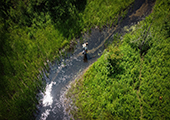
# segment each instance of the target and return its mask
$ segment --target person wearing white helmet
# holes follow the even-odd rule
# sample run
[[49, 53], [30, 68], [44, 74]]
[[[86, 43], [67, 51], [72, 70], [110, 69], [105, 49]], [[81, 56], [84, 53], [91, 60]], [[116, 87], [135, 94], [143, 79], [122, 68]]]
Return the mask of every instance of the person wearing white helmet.
[[83, 51], [82, 53], [84, 54], [84, 62], [87, 62], [88, 58], [89, 60], [89, 56], [87, 54], [88, 49], [87, 51], [88, 42], [87, 42], [83, 44], [82, 43]]

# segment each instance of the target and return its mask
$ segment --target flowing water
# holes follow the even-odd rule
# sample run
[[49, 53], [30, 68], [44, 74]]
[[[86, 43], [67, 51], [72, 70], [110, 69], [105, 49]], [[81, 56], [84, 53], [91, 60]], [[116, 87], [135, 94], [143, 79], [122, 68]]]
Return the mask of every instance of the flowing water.
[[147, 0], [136, 0], [134, 4], [130, 9], [129, 7], [129, 11], [127, 15], [122, 21], [118, 23], [118, 25], [110, 28], [106, 27], [101, 30], [100, 31], [97, 27], [92, 29], [91, 30], [91, 34], [87, 34], [83, 35], [84, 42], [88, 41], [89, 44], [88, 47], [89, 52], [88, 53], [91, 58], [88, 62], [83, 62], [82, 46], [81, 46], [83, 42], [81, 40], [77, 39], [78, 44], [76, 46], [74, 53], [58, 62], [52, 63], [54, 64], [49, 63], [50, 67], [49, 73], [49, 77], [47, 77], [44, 73], [44, 78], [46, 81], [46, 85], [45, 92], [39, 94], [40, 98], [41, 98], [38, 105], [37, 106], [38, 110], [36, 114], [36, 120], [69, 120], [70, 118], [67, 114], [64, 109], [64, 96], [63, 98], [64, 92], [68, 89], [67, 85], [83, 72], [86, 68], [93, 63], [101, 56], [103, 51], [104, 51], [106, 43], [113, 41], [113, 36], [117, 33], [121, 34], [122, 35], [126, 33], [132, 25], [136, 24], [150, 14], [152, 10], [152, 6], [154, 5], [154, 0], [148, 2]]

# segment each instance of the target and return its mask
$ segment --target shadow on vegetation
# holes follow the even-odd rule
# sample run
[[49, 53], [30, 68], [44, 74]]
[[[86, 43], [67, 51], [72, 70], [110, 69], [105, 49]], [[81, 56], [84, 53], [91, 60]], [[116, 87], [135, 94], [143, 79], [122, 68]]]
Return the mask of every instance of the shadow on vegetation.
[[48, 11], [53, 22], [56, 28], [62, 33], [64, 37], [68, 38], [72, 38], [80, 35], [81, 31], [81, 22], [82, 20], [80, 16], [79, 17], [79, 13], [84, 11], [85, 7], [85, 6], [87, 3], [87, 1], [85, 0], [80, 1], [78, 0], [63, 0], [65, 1], [59, 0], [53, 0], [48, 2]]
[[108, 66], [110, 72], [109, 76], [113, 76], [116, 77], [116, 76], [124, 73], [125, 71], [125, 70], [121, 64], [120, 64], [122, 61], [122, 55], [119, 49], [115, 48], [111, 48], [110, 46], [109, 51], [111, 53], [108, 58], [108, 60], [110, 64]]
[[[6, 28], [4, 27], [0, 29], [2, 30], [0, 34], [1, 37], [0, 42], [0, 67], [1, 65], [0, 72], [0, 81], [1, 79], [0, 86], [0, 94], [3, 95], [7, 94], [8, 93], [7, 89], [8, 91], [8, 82], [5, 78], [5, 75], [12, 76], [16, 75], [14, 74], [16, 73], [14, 68], [11, 62], [11, 59], [8, 57], [13, 55], [11, 47], [7, 44], [9, 44], [8, 41], [8, 34], [4, 33], [6, 32]], [[9, 64], [4, 64], [7, 62]]]
[[116, 77], [116, 76], [124, 73], [125, 71], [125, 69], [119, 64], [120, 62], [120, 60], [116, 60], [116, 59], [113, 60], [109, 59], [109, 61], [112, 67], [108, 67], [110, 68], [110, 72], [109, 76], [111, 77], [112, 76]]

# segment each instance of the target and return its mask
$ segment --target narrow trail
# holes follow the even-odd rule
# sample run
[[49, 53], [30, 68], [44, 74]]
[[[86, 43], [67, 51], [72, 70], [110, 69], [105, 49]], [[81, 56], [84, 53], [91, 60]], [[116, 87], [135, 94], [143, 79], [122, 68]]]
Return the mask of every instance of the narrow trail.
[[139, 87], [137, 91], [137, 97], [139, 100], [140, 107], [140, 111], [141, 117], [140, 115], [140, 120], [143, 118], [143, 114], [142, 103], [141, 102], [142, 98], [140, 98], [139, 93], [140, 93], [141, 79], [142, 74], [141, 74], [143, 62], [144, 56], [141, 57], [140, 71], [139, 78], [139, 83], [140, 81]]
[[136, 24], [150, 14], [155, 0], [150, 1], [144, 0], [136, 0], [133, 6], [130, 7], [126, 17], [121, 21], [119, 17], [119, 22], [117, 26], [114, 26], [110, 28], [106, 27], [104, 27], [101, 31], [97, 28], [95, 28], [91, 29], [91, 34], [86, 33], [83, 36], [84, 41], [88, 41], [89, 45], [88, 44], [89, 54], [91, 56], [95, 56], [86, 63], [83, 62], [82, 48], [80, 39], [77, 39], [78, 43], [74, 52], [71, 56], [67, 56], [64, 60], [63, 58], [60, 62], [55, 61], [55, 63], [53, 64], [49, 63], [50, 68], [49, 73], [49, 77], [47, 77], [44, 73], [44, 78], [46, 82], [46, 85], [45, 94], [41, 93], [39, 94], [40, 100], [38, 105], [37, 106], [38, 110], [35, 114], [36, 118], [36, 120], [70, 120], [69, 116], [65, 113], [64, 109], [63, 100], [64, 102], [63, 96], [64, 92], [68, 89], [67, 85], [77, 77], [81, 75], [83, 72], [85, 70], [101, 56], [103, 51], [104, 51], [104, 44], [107, 42], [112, 42], [113, 40], [113, 36], [117, 33], [123, 35], [129, 31], [124, 30], [126, 29], [124, 28], [129, 29], [132, 25]]

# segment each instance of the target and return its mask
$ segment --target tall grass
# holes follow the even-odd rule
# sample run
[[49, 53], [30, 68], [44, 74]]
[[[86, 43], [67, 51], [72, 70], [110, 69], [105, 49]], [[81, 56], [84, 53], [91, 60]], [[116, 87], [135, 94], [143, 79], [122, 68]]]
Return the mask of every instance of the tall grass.
[[[107, 1], [101, 0], [85, 0], [80, 2], [78, 1], [66, 0], [66, 1], [39, 1], [33, 0], [21, 1], [23, 0], [15, 1], [11, 0], [5, 1], [0, 1], [2, 11], [0, 11], [0, 41], [1, 45], [0, 49], [1, 53], [0, 58], [0, 64], [1, 68], [0, 77], [0, 119], [5, 119], [14, 120], [19, 119], [23, 120], [30, 119], [34, 119], [33, 113], [36, 109], [36, 105], [38, 102], [36, 95], [39, 90], [43, 90], [42, 79], [41, 71], [48, 68], [48, 60], [53, 61], [60, 56], [60, 51], [65, 47], [69, 48], [69, 43], [71, 39], [80, 36], [80, 32], [85, 32], [91, 28], [95, 26], [101, 27], [107, 24], [107, 25], [111, 24], [122, 11], [125, 8], [135, 0], [126, 1], [128, 0], [114, 0], [116, 1], [108, 0]], [[57, 3], [61, 2], [61, 4]]]
[[170, 105], [169, 101], [170, 97], [170, 90], [169, 88], [170, 84], [169, 79], [170, 75], [168, 74], [170, 71], [169, 64], [170, 66], [170, 37], [169, 33], [170, 29], [170, 21], [169, 23], [170, 10], [168, 5], [170, 1], [163, 0], [157, 0], [154, 8], [153, 13], [138, 25], [136, 29], [133, 33], [129, 33], [124, 36], [123, 43], [118, 46], [113, 45], [109, 47], [105, 52], [89, 69], [83, 76], [83, 78], [77, 81], [66, 95], [68, 99], [73, 101], [72, 106], [76, 109], [71, 109], [70, 115], [71, 113], [75, 119], [141, 119], [161, 119], [163, 120], [170, 119]]
[[97, 27], [101, 28], [105, 25], [110, 25], [116, 22], [118, 15], [123, 15], [124, 11], [122, 11], [130, 5], [130, 4], [134, 2], [134, 0], [128, 0], [130, 1], [124, 0], [97, 0], [91, 1], [93, 0], [87, 0], [87, 4], [85, 9], [82, 14], [81, 12], [79, 15], [82, 16], [82, 19], [81, 23], [83, 32], [85, 32], [93, 27], [99, 26]]

